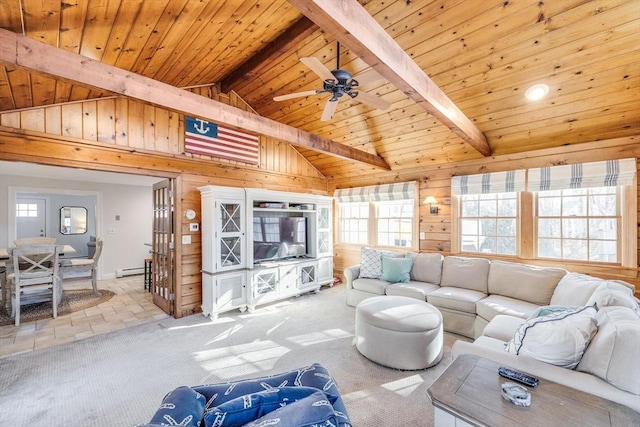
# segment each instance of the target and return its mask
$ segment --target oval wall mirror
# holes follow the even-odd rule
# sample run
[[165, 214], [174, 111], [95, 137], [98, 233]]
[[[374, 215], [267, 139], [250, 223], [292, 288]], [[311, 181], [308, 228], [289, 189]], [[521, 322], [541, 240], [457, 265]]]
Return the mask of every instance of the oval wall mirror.
[[87, 232], [87, 209], [83, 207], [65, 206], [60, 209], [60, 233], [65, 235], [78, 234], [83, 234]]

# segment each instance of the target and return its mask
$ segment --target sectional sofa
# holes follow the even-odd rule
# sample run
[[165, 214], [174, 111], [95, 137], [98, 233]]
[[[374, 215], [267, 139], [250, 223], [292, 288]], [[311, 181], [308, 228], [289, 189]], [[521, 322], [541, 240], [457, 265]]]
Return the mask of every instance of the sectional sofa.
[[475, 341], [458, 340], [451, 349], [453, 357], [465, 353], [477, 354], [540, 377], [620, 403], [640, 412], [640, 306], [634, 295], [635, 288], [626, 282], [601, 279], [561, 269], [471, 257], [447, 256], [435, 253], [399, 253], [362, 248], [361, 264], [344, 269], [347, 305], [355, 306], [366, 298], [382, 295], [401, 295], [425, 300], [442, 312], [444, 330], [470, 338]]

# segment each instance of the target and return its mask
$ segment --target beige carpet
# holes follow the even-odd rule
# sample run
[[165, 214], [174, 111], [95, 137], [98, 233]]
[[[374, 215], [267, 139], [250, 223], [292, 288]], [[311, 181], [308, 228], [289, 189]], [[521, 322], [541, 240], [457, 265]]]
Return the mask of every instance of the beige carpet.
[[[98, 290], [100, 296], [96, 298], [92, 289], [81, 289], [77, 290], [65, 290], [58, 308], [58, 316], [59, 316], [86, 309], [107, 301], [115, 295], [112, 291], [106, 290]], [[25, 305], [21, 307], [20, 320], [21, 324], [52, 317], [52, 309], [51, 302], [44, 302], [33, 304]], [[14, 324], [14, 320], [6, 309], [0, 306], [0, 326]]]
[[[149, 421], [166, 393], [178, 386], [207, 384], [279, 373], [318, 362], [325, 366], [335, 378], [355, 427], [433, 426], [433, 408], [426, 395], [427, 389], [451, 362], [450, 349], [457, 336], [445, 334], [445, 356], [435, 367], [419, 371], [400, 371], [379, 366], [360, 355], [353, 345], [355, 308], [345, 305], [344, 285], [339, 285], [319, 292], [260, 307], [253, 313], [228, 312], [213, 322], [199, 314], [180, 319], [167, 319], [104, 334], [78, 341], [0, 359], [0, 414], [14, 425], [35, 427], [42, 426], [128, 426]], [[398, 358], [402, 358], [402, 348], [397, 348]]]

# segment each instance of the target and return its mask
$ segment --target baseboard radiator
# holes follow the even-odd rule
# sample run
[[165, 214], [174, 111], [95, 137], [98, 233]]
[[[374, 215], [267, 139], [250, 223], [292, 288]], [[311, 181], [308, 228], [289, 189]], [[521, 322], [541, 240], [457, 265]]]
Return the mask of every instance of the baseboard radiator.
[[135, 268], [117, 269], [116, 272], [116, 277], [119, 278], [127, 276], [136, 275], [140, 275], [144, 273], [144, 268], [142, 267], [133, 267]]

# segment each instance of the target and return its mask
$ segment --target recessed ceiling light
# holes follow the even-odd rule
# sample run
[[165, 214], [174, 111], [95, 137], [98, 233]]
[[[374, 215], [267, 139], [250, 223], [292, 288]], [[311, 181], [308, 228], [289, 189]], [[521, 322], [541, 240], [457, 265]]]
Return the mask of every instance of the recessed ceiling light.
[[535, 100], [539, 100], [543, 98], [548, 94], [549, 90], [549, 86], [545, 84], [535, 84], [527, 89], [525, 93], [525, 97], [530, 100], [534, 101]]

